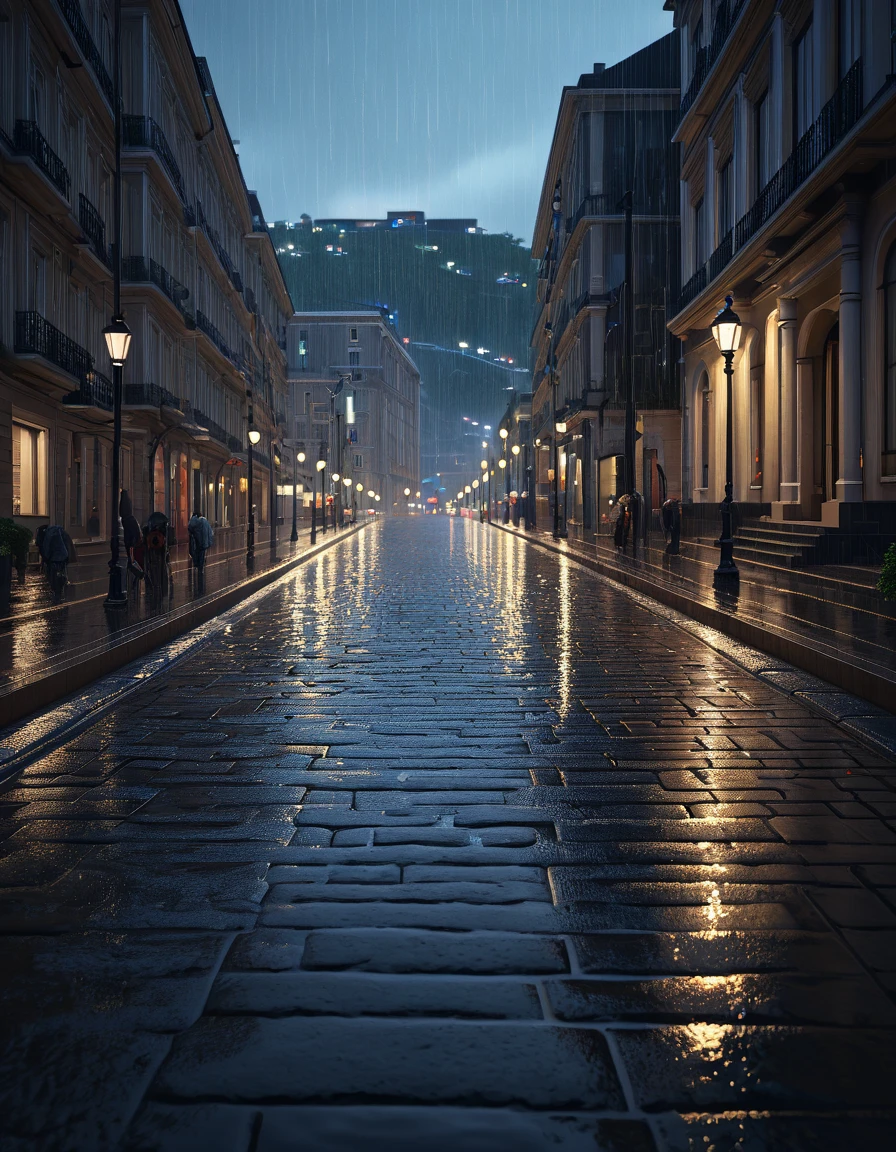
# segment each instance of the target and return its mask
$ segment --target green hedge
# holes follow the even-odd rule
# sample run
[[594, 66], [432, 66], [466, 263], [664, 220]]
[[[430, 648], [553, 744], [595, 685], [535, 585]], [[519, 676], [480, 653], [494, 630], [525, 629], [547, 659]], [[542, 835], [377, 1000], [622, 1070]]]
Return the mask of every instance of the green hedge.
[[0, 556], [12, 556], [17, 567], [25, 564], [32, 535], [30, 530], [17, 524], [10, 518], [0, 518]]
[[891, 544], [885, 554], [880, 578], [877, 584], [878, 589], [886, 599], [896, 599], [896, 544]]

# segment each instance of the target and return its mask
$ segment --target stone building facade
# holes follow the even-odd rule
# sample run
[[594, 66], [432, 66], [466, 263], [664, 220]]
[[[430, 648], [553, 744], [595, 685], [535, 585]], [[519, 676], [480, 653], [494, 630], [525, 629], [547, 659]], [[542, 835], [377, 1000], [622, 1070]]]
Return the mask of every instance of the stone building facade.
[[[420, 489], [420, 374], [391, 325], [378, 311], [296, 313], [290, 320], [287, 339], [290, 389], [289, 437], [306, 452], [305, 503], [310, 503], [309, 487], [317, 458], [327, 460], [326, 493], [338, 496], [348, 508], [347, 494], [353, 491], [356, 510], [373, 509], [384, 512], [404, 512], [407, 508], [406, 488], [415, 494]], [[334, 471], [341, 479], [334, 484], [329, 478]], [[380, 500], [367, 496], [372, 490]]]
[[[534, 365], [532, 413], [538, 523], [552, 522], [554, 489], [559, 493], [562, 523], [575, 535], [592, 540], [623, 481], [617, 461], [623, 449], [623, 412], [627, 390], [620, 357], [621, 305], [625, 268], [623, 195], [633, 192], [634, 390], [642, 431], [636, 463], [636, 485], [656, 501], [664, 488], [675, 490], [679, 482], [677, 348], [664, 327], [670, 283], [677, 296], [679, 256], [678, 155], [672, 140], [680, 102], [678, 35], [674, 32], [608, 69], [601, 64], [563, 91], [537, 214], [531, 251], [541, 258], [532, 342]], [[561, 469], [555, 486], [552, 472]]]
[[[246, 522], [247, 506], [245, 455], [249, 405], [261, 434], [255, 498], [261, 523], [270, 522], [272, 444], [282, 437], [286, 412], [286, 323], [292, 307], [257, 198], [247, 189], [204, 59], [195, 57], [181, 16], [173, 21], [171, 3], [122, 0], [123, 195], [122, 308], [134, 336], [124, 373], [122, 479], [140, 519], [154, 509], [167, 512], [180, 540], [197, 505], [226, 531]], [[102, 335], [112, 308], [114, 129], [112, 106], [113, 7], [102, 0], [0, 0], [0, 515], [11, 515], [30, 528], [52, 521], [64, 525], [76, 541], [107, 538], [111, 508], [111, 371]]]
[[703, 508], [712, 516], [724, 487], [726, 410], [723, 363], [709, 330], [729, 292], [745, 329], [733, 364], [733, 490], [744, 517], [765, 517], [765, 534], [827, 530], [815, 560], [877, 559], [896, 531], [896, 62], [896, 11], [888, 0], [669, 0], [680, 35], [684, 92], [676, 138], [682, 146], [682, 294], [672, 309], [671, 331], [683, 341], [683, 494], [697, 520]]

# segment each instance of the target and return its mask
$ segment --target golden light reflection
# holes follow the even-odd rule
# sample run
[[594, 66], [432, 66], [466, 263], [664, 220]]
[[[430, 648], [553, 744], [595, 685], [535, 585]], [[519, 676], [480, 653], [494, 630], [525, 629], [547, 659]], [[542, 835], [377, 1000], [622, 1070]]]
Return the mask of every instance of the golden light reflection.
[[558, 630], [559, 712], [561, 719], [567, 718], [572, 708], [572, 610], [570, 599], [570, 564], [567, 556], [560, 556], [558, 563], [559, 567], [558, 590], [559, 599], [558, 612]]

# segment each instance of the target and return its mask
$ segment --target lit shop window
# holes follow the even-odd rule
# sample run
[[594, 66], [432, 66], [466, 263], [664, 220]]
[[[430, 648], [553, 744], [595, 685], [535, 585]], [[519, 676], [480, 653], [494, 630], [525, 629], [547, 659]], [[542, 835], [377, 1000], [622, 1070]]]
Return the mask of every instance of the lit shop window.
[[12, 426], [13, 432], [13, 516], [47, 516], [47, 430], [14, 421]]

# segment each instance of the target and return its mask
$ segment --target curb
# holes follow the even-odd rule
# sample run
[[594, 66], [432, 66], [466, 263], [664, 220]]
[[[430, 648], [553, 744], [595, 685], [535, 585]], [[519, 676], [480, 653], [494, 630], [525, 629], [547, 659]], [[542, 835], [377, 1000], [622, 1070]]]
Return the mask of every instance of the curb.
[[[367, 524], [363, 522], [240, 584], [225, 589], [174, 617], [163, 621], [127, 641], [78, 664], [21, 687], [0, 698], [4, 729], [0, 734], [0, 782], [63, 737], [70, 738], [75, 728], [91, 723], [128, 693], [188, 654], [243, 615], [254, 610], [251, 602], [267, 592], [270, 586], [302, 564], [362, 530]], [[45, 714], [26, 719], [52, 704], [57, 705], [58, 721], [54, 726]], [[94, 689], [71, 700], [65, 698], [98, 681]], [[155, 654], [148, 668], [143, 658], [150, 652]], [[17, 729], [14, 722], [25, 719], [25, 724]]]
[[[617, 569], [591, 557], [493, 522], [492, 526], [529, 544], [583, 566], [608, 582], [624, 588], [636, 596], [652, 602], [643, 605], [654, 612], [662, 605], [673, 610], [679, 618], [659, 613], [785, 694], [794, 696], [815, 713], [837, 724], [876, 753], [896, 757], [896, 718], [891, 711], [896, 689], [893, 681], [833, 656], [826, 655], [745, 619], [734, 617], [630, 571]], [[693, 625], [698, 624], [713, 630], [715, 637], [705, 635]], [[771, 659], [763, 663], [756, 660], [756, 652], [767, 654]]]

